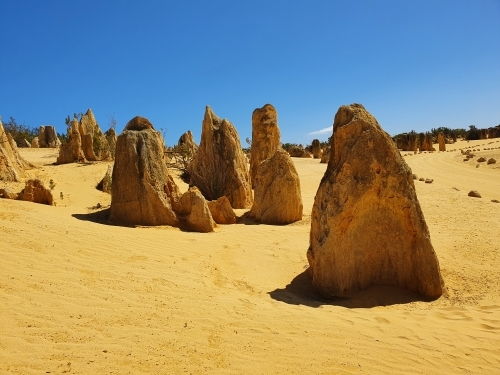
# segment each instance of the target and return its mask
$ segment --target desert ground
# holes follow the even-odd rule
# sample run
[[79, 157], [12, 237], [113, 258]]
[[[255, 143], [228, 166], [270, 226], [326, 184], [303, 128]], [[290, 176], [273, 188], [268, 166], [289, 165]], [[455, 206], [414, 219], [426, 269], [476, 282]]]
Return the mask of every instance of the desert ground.
[[[414, 154], [401, 152], [417, 177], [434, 178], [433, 184], [415, 181], [418, 198], [423, 210], [446, 285], [446, 294], [434, 301], [426, 301], [414, 293], [395, 288], [375, 287], [348, 298], [326, 301], [316, 295], [307, 277], [310, 216], [315, 194], [326, 167], [316, 159], [293, 159], [300, 176], [304, 210], [303, 220], [287, 226], [258, 225], [244, 218], [234, 225], [219, 226], [213, 234], [193, 233], [170, 227], [126, 227], [113, 225], [105, 220], [111, 196], [94, 189], [110, 163], [52, 165], [58, 155], [55, 149], [19, 149], [23, 157], [39, 167], [27, 172], [48, 185], [52, 178], [57, 207], [0, 199], [0, 374], [276, 374], [434, 374], [496, 374], [500, 373], [500, 204], [490, 200], [500, 199], [500, 149], [482, 150], [500, 146], [498, 139], [456, 143], [446, 147], [457, 151]], [[471, 161], [465, 162], [458, 148], [480, 148]], [[497, 164], [475, 166], [480, 156], [497, 158]], [[0, 183], [0, 187], [20, 191], [24, 183]], [[478, 190], [483, 198], [467, 197], [469, 190]], [[188, 186], [176, 179], [183, 192]]]

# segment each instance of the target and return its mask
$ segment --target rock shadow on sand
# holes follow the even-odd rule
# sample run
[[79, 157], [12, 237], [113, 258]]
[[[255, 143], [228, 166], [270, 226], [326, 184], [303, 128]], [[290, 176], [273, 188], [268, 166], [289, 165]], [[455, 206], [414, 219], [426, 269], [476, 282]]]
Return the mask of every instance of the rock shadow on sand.
[[317, 292], [312, 284], [312, 279], [308, 268], [297, 276], [283, 289], [276, 289], [268, 293], [274, 300], [294, 305], [303, 305], [316, 308], [325, 305], [339, 306], [347, 308], [371, 308], [381, 306], [386, 306], [400, 304], [407, 304], [413, 302], [429, 302], [430, 300], [412, 291], [397, 287], [387, 286], [373, 286], [365, 290], [356, 292], [348, 297], [339, 297], [330, 299], [326, 299]]

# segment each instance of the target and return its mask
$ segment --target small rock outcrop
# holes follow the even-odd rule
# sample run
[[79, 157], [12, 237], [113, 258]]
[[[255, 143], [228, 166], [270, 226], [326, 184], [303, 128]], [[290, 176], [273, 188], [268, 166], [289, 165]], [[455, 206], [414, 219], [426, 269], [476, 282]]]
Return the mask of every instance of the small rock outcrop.
[[107, 170], [102, 180], [98, 183], [96, 187], [97, 189], [106, 193], [111, 194], [112, 184], [112, 179], [113, 165], [109, 165], [111, 166], [108, 166]]
[[322, 155], [320, 163], [328, 163], [328, 162], [330, 158], [331, 147], [329, 146], [327, 146], [324, 151]]
[[189, 129], [188, 131], [182, 134], [178, 141], [177, 147], [182, 150], [183, 148], [188, 153], [188, 157], [192, 158], [197, 152], [198, 150], [198, 146], [194, 140], [194, 138], [191, 131]]
[[5, 181], [19, 181], [23, 178], [26, 177], [25, 170], [28, 169], [34, 168], [34, 166], [23, 158], [21, 156], [14, 140], [11, 135], [5, 132], [3, 125], [0, 120], [0, 180]]
[[232, 224], [236, 223], [236, 216], [233, 210], [229, 201], [226, 196], [222, 196], [216, 200], [207, 202], [210, 211], [214, 220], [218, 224]]
[[365, 289], [373, 285], [385, 285], [406, 288], [430, 298], [438, 298], [442, 293], [442, 281], [438, 260], [431, 243], [428, 229], [416, 195], [412, 173], [390, 137], [380, 126], [374, 117], [359, 104], [340, 107], [335, 117], [330, 162], [316, 194], [311, 217], [310, 245], [307, 253], [313, 285], [326, 297], [348, 295], [353, 291]]
[[410, 133], [401, 134], [396, 141], [397, 141], [397, 147], [403, 151], [417, 151], [417, 137], [416, 133], [412, 132]]
[[40, 138], [36, 137], [34, 138], [33, 139], [31, 145], [32, 148], [39, 148], [39, 139]]
[[62, 144], [59, 150], [59, 154], [55, 164], [64, 164], [76, 162], [81, 162], [86, 160], [81, 145], [82, 145], [81, 138], [78, 128], [78, 121], [75, 117], [71, 122], [70, 126], [71, 126], [68, 136], [68, 141], [64, 144]]
[[14, 200], [17, 199], [18, 195], [18, 193], [15, 193], [10, 190], [11, 189], [6, 188], [2, 188], [1, 190], [0, 188], [0, 197], [2, 197], [5, 199], [10, 199]]
[[60, 146], [61, 144], [60, 140], [58, 139], [56, 131], [54, 126], [47, 125], [45, 126], [40, 126], [39, 129], [39, 133], [38, 137], [39, 147], [42, 148], [56, 148]]
[[109, 129], [107, 133], [103, 133], [95, 119], [91, 109], [84, 114], [79, 121], [75, 118], [71, 121], [71, 128], [68, 135], [68, 142], [60, 147], [59, 156], [56, 163], [63, 164], [75, 162], [98, 161], [104, 161], [113, 160], [116, 146], [116, 134], [114, 129]]
[[446, 146], [444, 134], [441, 132], [438, 133], [438, 139], [437, 137], [439, 147], [439, 151], [446, 151]]
[[471, 197], [481, 198], [481, 196], [479, 192], [474, 190], [470, 191], [468, 194], [468, 196]]
[[276, 109], [271, 104], [267, 104], [260, 108], [255, 109], [252, 114], [252, 137], [250, 163], [250, 174], [252, 182], [252, 187], [255, 187], [254, 179], [256, 178], [258, 172], [259, 166], [262, 161], [272, 157], [281, 144], [280, 139], [280, 130], [278, 126], [277, 115]]
[[487, 165], [494, 164], [496, 163], [496, 159], [492, 158], [490, 158], [489, 160], [488, 158]]
[[31, 179], [26, 182], [25, 188], [18, 194], [17, 200], [27, 201], [35, 203], [50, 205], [54, 205], [54, 200], [51, 191], [44, 186], [43, 182], [37, 179]]
[[297, 145], [299, 146], [292, 146], [287, 150], [290, 156], [293, 157], [304, 157], [304, 154], [306, 157], [310, 157], [310, 153], [305, 150], [302, 145]]
[[190, 185], [198, 187], [207, 200], [214, 200], [222, 196], [226, 196], [230, 202], [233, 208], [246, 208], [251, 206], [253, 199], [249, 172], [246, 157], [242, 150], [238, 134], [234, 126], [226, 119], [221, 119], [214, 114], [211, 108], [207, 105], [203, 122], [201, 140], [198, 151], [187, 168], [190, 178]]
[[433, 147], [433, 143], [432, 134], [430, 133], [420, 133], [419, 136], [419, 150], [420, 152], [425, 151], [436, 151]]
[[269, 224], [288, 224], [302, 219], [303, 207], [301, 196], [300, 183], [299, 177], [291, 158], [286, 151], [279, 148], [272, 157], [261, 162], [255, 181], [254, 202], [249, 214], [249, 216], [262, 223]]
[[317, 159], [321, 158], [322, 154], [322, 151], [320, 142], [318, 139], [314, 139], [311, 146], [312, 148], [312, 154], [315, 159]]
[[145, 118], [137, 116], [129, 122], [117, 140], [116, 155], [112, 175], [110, 220], [131, 225], [168, 225], [203, 232], [212, 231], [215, 225], [205, 200], [198, 190], [193, 188], [181, 196], [179, 190], [168, 170], [164, 150], [164, 144], [161, 134], [155, 131], [153, 125]]
[[193, 231], [204, 233], [212, 232], [216, 226], [216, 224], [213, 219], [206, 200], [201, 193], [196, 187], [190, 187], [188, 191], [182, 195], [178, 201], [174, 201], [173, 208], [180, 221], [180, 226]]

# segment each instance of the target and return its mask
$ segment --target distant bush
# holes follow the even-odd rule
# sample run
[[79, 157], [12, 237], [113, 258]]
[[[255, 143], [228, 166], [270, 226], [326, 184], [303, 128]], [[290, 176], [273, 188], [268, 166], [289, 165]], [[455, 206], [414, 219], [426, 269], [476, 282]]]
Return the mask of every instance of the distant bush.
[[10, 120], [2, 124], [6, 132], [10, 133], [13, 138], [18, 146], [20, 147], [24, 146], [23, 141], [25, 138], [31, 145], [32, 139], [38, 136], [38, 128], [31, 128], [27, 125], [23, 123], [24, 124], [18, 124], [14, 118], [10, 116]]

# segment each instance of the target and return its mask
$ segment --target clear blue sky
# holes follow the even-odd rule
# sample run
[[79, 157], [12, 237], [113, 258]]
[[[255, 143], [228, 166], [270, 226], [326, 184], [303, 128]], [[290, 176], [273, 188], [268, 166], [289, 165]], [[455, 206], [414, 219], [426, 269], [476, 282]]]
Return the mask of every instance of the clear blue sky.
[[0, 87], [0, 113], [4, 121], [11, 117], [34, 128], [43, 124], [56, 126], [58, 132], [65, 132], [64, 119], [67, 115], [92, 109], [103, 130], [108, 128], [107, 114], [114, 112], [119, 132], [133, 116], [148, 117], [157, 129], [167, 129], [167, 145], [175, 144], [183, 132], [190, 129], [199, 143], [205, 106], [209, 104], [218, 116], [227, 118], [236, 126], [243, 144], [246, 137], [251, 137], [251, 115], [254, 109], [270, 102], [276, 107], [283, 142], [308, 143], [315, 137], [325, 141], [332, 132], [328, 129], [317, 135], [311, 133], [331, 127], [336, 110], [341, 104], [362, 103], [390, 135], [411, 130], [422, 131], [441, 126], [467, 128], [471, 123], [481, 128], [500, 124], [500, 0], [455, 0], [277, 1], [214, 0], [152, 1], [0, 0]]

